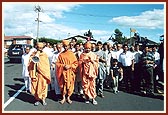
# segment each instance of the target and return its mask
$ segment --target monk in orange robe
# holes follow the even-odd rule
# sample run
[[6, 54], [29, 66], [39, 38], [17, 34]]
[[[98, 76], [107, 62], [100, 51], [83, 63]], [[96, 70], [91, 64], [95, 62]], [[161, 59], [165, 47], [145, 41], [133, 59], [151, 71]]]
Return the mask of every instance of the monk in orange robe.
[[[45, 100], [47, 96], [48, 90], [48, 83], [49, 85], [51, 81], [50, 74], [50, 67], [48, 58], [47, 54], [42, 51], [43, 47], [43, 43], [39, 42], [38, 44], [37, 42], [37, 52], [32, 53], [32, 55], [30, 57], [28, 68], [29, 74], [31, 78], [31, 82], [32, 86], [31, 88], [31, 92], [34, 96], [36, 100], [37, 101], [33, 104], [36, 106], [39, 105], [39, 100], [40, 102], [41, 100], [43, 105], [47, 105], [46, 101]], [[39, 62], [34, 62], [34, 60], [32, 59], [35, 55], [36, 56], [39, 58]]]
[[80, 74], [82, 77], [82, 84], [86, 100], [85, 103], [89, 103], [89, 99], [92, 99], [92, 102], [95, 106], [97, 103], [97, 101], [95, 99], [97, 95], [96, 92], [96, 88], [95, 84], [96, 85], [95, 81], [97, 77], [98, 73], [98, 59], [97, 55], [92, 52], [91, 49], [91, 44], [92, 43], [88, 42], [86, 43], [85, 44], [85, 49], [84, 54], [83, 52], [80, 56], [79, 63], [80, 70]]
[[67, 96], [67, 101], [70, 105], [72, 102], [70, 98], [70, 97], [72, 94], [74, 90], [75, 79], [76, 75], [75, 76], [76, 69], [78, 65], [78, 63], [77, 59], [75, 55], [69, 48], [70, 48], [69, 41], [67, 40], [63, 40], [62, 43], [63, 43], [64, 51], [61, 53], [60, 54], [56, 63], [56, 67], [57, 69], [56, 74], [58, 81], [58, 83], [60, 87], [61, 92], [63, 99], [59, 102], [62, 104], [64, 103], [66, 99], [65, 98], [66, 94]]

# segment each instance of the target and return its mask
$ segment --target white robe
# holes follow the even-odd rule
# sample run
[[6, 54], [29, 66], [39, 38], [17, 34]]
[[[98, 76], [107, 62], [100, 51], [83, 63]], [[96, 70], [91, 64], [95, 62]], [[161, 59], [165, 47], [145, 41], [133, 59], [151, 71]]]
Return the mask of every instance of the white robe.
[[26, 89], [27, 90], [31, 91], [31, 80], [29, 76], [28, 67], [29, 60], [30, 54], [31, 53], [27, 54], [26, 53], [22, 55], [22, 77], [24, 78]]
[[[51, 69], [51, 78], [53, 78], [54, 79], [52, 83], [51, 84], [53, 89], [54, 86], [55, 94], [61, 94], [60, 89], [56, 75], [56, 67], [54, 66], [55, 67]], [[53, 62], [55, 64], [57, 60], [60, 53], [61, 52], [57, 53], [59, 52], [53, 52], [52, 60], [52, 64]]]

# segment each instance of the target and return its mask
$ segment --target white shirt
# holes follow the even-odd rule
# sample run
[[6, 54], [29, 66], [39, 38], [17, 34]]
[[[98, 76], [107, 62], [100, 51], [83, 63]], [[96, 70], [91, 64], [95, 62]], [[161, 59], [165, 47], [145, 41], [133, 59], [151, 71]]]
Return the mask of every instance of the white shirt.
[[127, 53], [121, 53], [119, 56], [119, 62], [121, 62], [123, 66], [131, 66], [132, 62], [132, 61], [134, 58], [134, 57], [130, 51], [125, 52]]
[[119, 49], [121, 50], [116, 51], [116, 59], [119, 60], [119, 57], [120, 55], [123, 51], [123, 49]]
[[33, 47], [34, 48], [31, 48], [29, 53], [31, 56], [32, 53], [37, 51], [37, 49]]
[[22, 76], [25, 77], [25, 76], [28, 77], [29, 76], [28, 67], [28, 66], [30, 54], [31, 53], [27, 54], [26, 53], [22, 55]]
[[52, 62], [53, 63], [55, 64], [58, 59], [58, 57], [61, 52], [56, 52], [58, 51], [54, 52], [53, 51]]
[[48, 47], [46, 47], [43, 49], [43, 53], [44, 51], [47, 55], [50, 63], [51, 65], [52, 60], [53, 52], [52, 54], [52, 49]]
[[140, 56], [141, 58], [142, 51], [135, 51], [134, 54], [134, 62], [137, 63], [140, 61]]
[[111, 56], [113, 56], [112, 52], [108, 52], [106, 60], [107, 65], [109, 68], [111, 64], [111, 60], [113, 57]]
[[157, 52], [153, 52], [155, 59], [156, 66], [157, 65], [161, 64], [160, 63], [160, 54]]

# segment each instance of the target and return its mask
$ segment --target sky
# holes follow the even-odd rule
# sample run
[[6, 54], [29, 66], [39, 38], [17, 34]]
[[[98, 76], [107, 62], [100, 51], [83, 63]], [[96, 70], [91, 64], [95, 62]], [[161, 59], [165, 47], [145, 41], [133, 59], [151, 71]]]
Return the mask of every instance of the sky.
[[145, 37], [156, 42], [159, 42], [160, 36], [164, 34], [166, 30], [165, 31], [166, 18], [165, 20], [166, 13], [165, 8], [166, 6], [164, 2], [156, 2], [158, 3], [150, 2], [135, 3], [123, 2], [118, 3], [114, 2], [101, 2], [83, 3], [61, 2], [63, 3], [55, 2], [51, 3], [51, 2], [40, 3], [34, 2], [30, 3], [16, 2], [15, 3], [9, 2], [2, 3], [3, 23], [3, 33], [7, 36], [12, 36], [29, 35], [35, 38], [37, 37], [37, 21], [34, 21], [38, 18], [38, 14], [35, 10], [35, 7], [39, 5], [41, 7], [42, 11], [39, 13], [39, 37], [43, 37], [57, 39], [61, 40], [71, 36], [78, 35], [82, 35], [89, 30], [92, 32], [94, 39], [98, 40], [105, 42], [109, 39], [111, 35], [114, 36], [114, 30], [118, 29], [122, 32], [124, 36], [128, 38], [134, 34], [133, 31], [130, 36], [130, 28], [135, 29], [140, 36]]

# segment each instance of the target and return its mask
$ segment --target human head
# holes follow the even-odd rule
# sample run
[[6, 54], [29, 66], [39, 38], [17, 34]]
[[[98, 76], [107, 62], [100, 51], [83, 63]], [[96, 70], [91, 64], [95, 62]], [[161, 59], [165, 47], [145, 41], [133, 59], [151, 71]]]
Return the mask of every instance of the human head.
[[61, 52], [62, 50], [62, 44], [61, 43], [57, 43], [56, 46], [58, 52]]
[[75, 45], [77, 41], [77, 40], [74, 36], [71, 40], [71, 42]]
[[95, 51], [96, 49], [96, 43], [91, 43], [91, 51]]
[[135, 51], [135, 47], [133, 45], [130, 47], [130, 51], [133, 52]]
[[65, 50], [66, 51], [70, 48], [69, 44], [69, 40], [62, 40], [62, 43]]
[[71, 49], [75, 47], [73, 46], [76, 45], [72, 42], [70, 42], [70, 47]]
[[86, 42], [84, 46], [86, 54], [87, 52], [88, 54], [91, 50], [91, 43], [90, 42]]
[[98, 40], [97, 45], [98, 50], [102, 49], [102, 45], [103, 46], [101, 41], [99, 41]]
[[37, 45], [37, 51], [42, 51], [44, 46], [45, 45], [41, 42], [38, 42]]
[[124, 44], [123, 47], [124, 52], [127, 52], [128, 50], [128, 44]]
[[149, 46], [147, 45], [145, 45], [143, 49], [144, 49], [144, 52], [148, 52], [149, 50]]
[[113, 59], [113, 65], [117, 65], [118, 64], [118, 60], [117, 59]]
[[25, 51], [25, 52], [27, 55], [30, 51], [30, 47], [28, 46], [26, 46]]
[[104, 51], [108, 50], [108, 45], [106, 41], [103, 45], [103, 50], [106, 50]]
[[118, 51], [122, 48], [122, 44], [117, 44], [117, 49]]
[[74, 46], [76, 51], [80, 51], [80, 44], [78, 43], [76, 43], [75, 46]]
[[157, 50], [157, 45], [154, 45], [152, 49], [153, 52], [156, 52]]
[[135, 44], [135, 51], [139, 51], [139, 47], [140, 49], [139, 45], [140, 44]]

